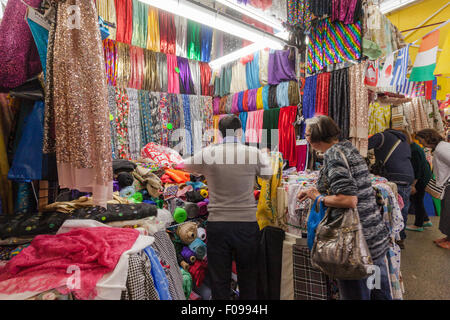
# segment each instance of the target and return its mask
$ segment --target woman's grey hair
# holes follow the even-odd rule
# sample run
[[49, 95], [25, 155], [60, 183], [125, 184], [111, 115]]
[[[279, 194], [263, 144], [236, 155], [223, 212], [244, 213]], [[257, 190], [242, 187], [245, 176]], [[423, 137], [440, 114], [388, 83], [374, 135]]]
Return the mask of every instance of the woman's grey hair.
[[310, 131], [310, 135], [309, 140], [314, 143], [323, 142], [329, 143], [334, 140], [338, 140], [341, 133], [340, 129], [337, 125], [332, 118], [324, 115], [320, 115], [306, 120], [306, 124]]

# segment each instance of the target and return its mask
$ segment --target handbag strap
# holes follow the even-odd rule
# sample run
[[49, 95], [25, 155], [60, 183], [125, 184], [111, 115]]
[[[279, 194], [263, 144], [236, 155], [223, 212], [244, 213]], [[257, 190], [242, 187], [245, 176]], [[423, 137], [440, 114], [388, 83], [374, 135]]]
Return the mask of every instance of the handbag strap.
[[338, 148], [337, 151], [338, 149], [338, 151], [341, 155], [349, 171], [351, 177], [353, 180], [353, 176], [348, 162], [347, 158], [343, 152]]
[[386, 163], [392, 154], [401, 142], [401, 141], [399, 138], [396, 143], [393, 146], [385, 159], [383, 163], [383, 165], [386, 164]]

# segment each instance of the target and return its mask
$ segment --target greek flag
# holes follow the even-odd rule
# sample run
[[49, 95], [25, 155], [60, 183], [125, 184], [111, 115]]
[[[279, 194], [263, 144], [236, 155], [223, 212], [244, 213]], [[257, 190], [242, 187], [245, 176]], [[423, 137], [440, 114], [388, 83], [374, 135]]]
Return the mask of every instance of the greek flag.
[[412, 95], [415, 83], [408, 80], [410, 79], [406, 78], [406, 76], [402, 83], [396, 86], [397, 90], [398, 93], [403, 94], [406, 96], [410, 96]]
[[409, 56], [409, 45], [406, 46], [399, 50], [396, 61], [394, 67], [393, 76], [390, 85], [395, 87], [400, 85], [403, 84], [406, 78], [408, 64]]

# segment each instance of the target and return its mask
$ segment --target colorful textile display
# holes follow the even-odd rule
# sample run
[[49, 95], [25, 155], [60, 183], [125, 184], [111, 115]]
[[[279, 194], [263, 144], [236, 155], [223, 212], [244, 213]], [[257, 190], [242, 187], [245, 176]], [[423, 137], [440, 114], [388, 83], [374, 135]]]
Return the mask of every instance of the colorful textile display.
[[124, 43], [131, 44], [133, 28], [133, 22], [132, 24], [133, 16], [133, 0], [115, 0], [116, 14], [117, 19], [116, 32], [116, 41]]
[[117, 85], [117, 62], [118, 56], [117, 45], [115, 41], [109, 39], [105, 39], [104, 41], [103, 39], [103, 45], [105, 62], [106, 74], [107, 75], [108, 85], [115, 86]]
[[346, 139], [349, 135], [350, 104], [350, 91], [349, 82], [348, 69], [341, 69], [331, 73], [330, 84], [329, 107], [329, 111], [328, 115], [335, 121], [341, 130], [341, 137]]
[[156, 52], [160, 52], [160, 40], [159, 17], [158, 10], [157, 8], [149, 7], [148, 12], [148, 22], [147, 24], [148, 28], [147, 33], [147, 40], [146, 49]]
[[288, 106], [280, 109], [278, 128], [279, 130], [279, 151], [283, 154], [283, 158], [289, 161], [289, 166], [295, 167], [297, 163], [297, 156], [295, 148], [296, 142], [296, 138], [295, 129], [293, 124], [296, 120], [297, 114], [297, 106]]

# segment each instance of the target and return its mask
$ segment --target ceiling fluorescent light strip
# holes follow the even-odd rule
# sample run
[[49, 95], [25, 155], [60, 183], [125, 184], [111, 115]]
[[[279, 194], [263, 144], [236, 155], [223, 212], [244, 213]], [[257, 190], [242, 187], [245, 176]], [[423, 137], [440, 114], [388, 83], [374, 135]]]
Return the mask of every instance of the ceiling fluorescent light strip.
[[380, 11], [384, 14], [397, 10], [405, 6], [418, 1], [419, 0], [397, 0], [395, 1], [388, 1], [380, 4]]
[[224, 16], [219, 13], [214, 11], [189, 2], [185, 0], [138, 0], [140, 1], [160, 9], [186, 18], [204, 25], [206, 25], [241, 38], [254, 42], [264, 42], [268, 48], [277, 48], [283, 45], [284, 41], [277, 37], [256, 29], [245, 24]]

